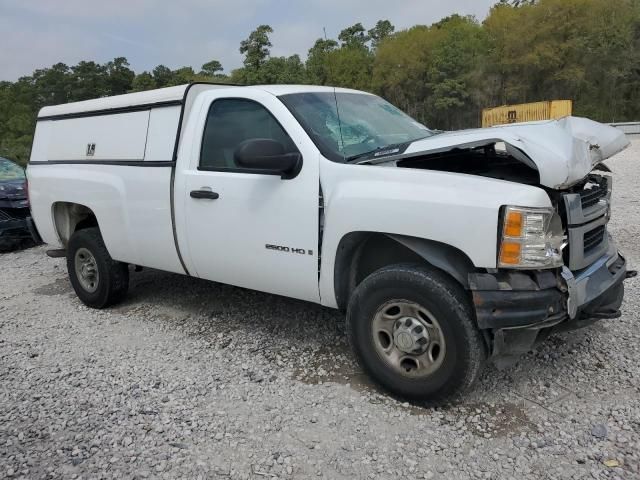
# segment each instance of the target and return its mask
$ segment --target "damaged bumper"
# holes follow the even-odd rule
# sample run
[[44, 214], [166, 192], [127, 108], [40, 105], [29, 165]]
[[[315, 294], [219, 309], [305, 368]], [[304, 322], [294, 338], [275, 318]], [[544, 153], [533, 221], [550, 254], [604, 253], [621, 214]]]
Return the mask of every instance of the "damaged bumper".
[[619, 318], [624, 289], [623, 282], [627, 275], [625, 258], [617, 251], [614, 241], [610, 240], [607, 252], [588, 267], [575, 273], [564, 267], [560, 275], [553, 271], [480, 273], [468, 275], [479, 328], [493, 332], [493, 343], [492, 352], [494, 356], [518, 355], [529, 351], [536, 341], [554, 332], [580, 328], [600, 319]]

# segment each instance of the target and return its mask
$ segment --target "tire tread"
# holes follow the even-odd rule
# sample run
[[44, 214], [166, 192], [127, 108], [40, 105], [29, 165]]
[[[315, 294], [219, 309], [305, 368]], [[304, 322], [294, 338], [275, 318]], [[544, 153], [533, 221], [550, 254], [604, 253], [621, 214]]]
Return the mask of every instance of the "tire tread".
[[[129, 282], [129, 273], [127, 264], [112, 259], [103, 240], [98, 227], [91, 227], [77, 231], [72, 235], [67, 248], [67, 266], [71, 282], [79, 298], [89, 307], [100, 309], [116, 304], [123, 300], [127, 293]], [[100, 277], [105, 283], [98, 288], [98, 295], [89, 294], [84, 291], [75, 277], [74, 259], [76, 250], [83, 246], [87, 248], [93, 253], [97, 263], [103, 267], [100, 271]]]
[[449, 308], [459, 313], [458, 317], [461, 321], [463, 331], [465, 336], [464, 343], [472, 347], [465, 351], [466, 357], [465, 362], [466, 368], [443, 388], [436, 393], [425, 399], [419, 399], [420, 403], [427, 406], [435, 406], [457, 402], [474, 385], [485, 365], [487, 358], [487, 350], [485, 342], [476, 324], [471, 306], [465, 291], [459, 284], [445, 273], [439, 270], [416, 264], [397, 264], [381, 268], [371, 274], [361, 282], [354, 292], [349, 302], [346, 319], [346, 331], [351, 348], [355, 353], [360, 365], [379, 386], [400, 396], [412, 400], [418, 399], [394, 391], [379, 381], [376, 374], [365, 361], [361, 354], [357, 344], [358, 340], [355, 336], [355, 324], [358, 320], [359, 307], [364, 295], [368, 294], [369, 287], [382, 281], [392, 282], [401, 278], [413, 277], [418, 285], [429, 287], [430, 293], [439, 294], [449, 304]]

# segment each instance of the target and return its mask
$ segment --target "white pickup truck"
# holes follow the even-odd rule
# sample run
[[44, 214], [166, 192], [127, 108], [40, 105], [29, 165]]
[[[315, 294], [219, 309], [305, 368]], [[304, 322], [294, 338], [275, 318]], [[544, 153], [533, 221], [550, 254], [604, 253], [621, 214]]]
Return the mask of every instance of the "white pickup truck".
[[44, 108], [39, 113], [27, 175], [32, 214], [43, 240], [66, 255], [69, 277], [78, 297], [89, 307], [104, 308], [122, 299], [128, 290], [129, 266], [143, 266], [291, 297], [346, 311], [347, 332], [354, 352], [365, 371], [382, 386], [400, 396], [435, 404], [453, 400], [474, 383], [486, 359], [520, 355], [549, 333], [619, 316], [627, 265], [607, 232], [612, 184], [601, 161], [624, 149], [629, 143], [620, 131], [586, 119], [574, 118], [454, 132], [431, 131], [376, 95], [351, 90], [308, 86], [235, 86], [194, 84]]

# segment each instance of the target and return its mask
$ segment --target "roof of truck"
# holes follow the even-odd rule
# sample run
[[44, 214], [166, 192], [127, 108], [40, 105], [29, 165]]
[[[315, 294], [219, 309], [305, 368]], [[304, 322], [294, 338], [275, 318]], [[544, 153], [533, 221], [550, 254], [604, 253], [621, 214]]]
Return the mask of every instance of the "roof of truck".
[[[157, 104], [165, 105], [174, 103], [178, 106], [182, 102], [189, 84], [182, 85], [126, 94], [83, 101], [44, 107], [39, 111], [38, 118], [42, 119], [50, 117], [64, 116], [92, 112], [107, 111], [115, 109], [124, 109]], [[317, 92], [333, 92], [334, 88], [326, 86], [296, 85], [268, 85], [240, 86], [221, 84], [205, 84], [207, 89], [230, 88], [250, 88], [261, 89], [277, 96], [294, 93]], [[337, 92], [350, 92], [365, 93], [349, 89], [335, 88]]]
[[[161, 104], [174, 102], [177, 104], [183, 100], [184, 94], [188, 86], [187, 84], [176, 86], [120, 95], [89, 100], [45, 107], [39, 111], [38, 118], [74, 114], [78, 113], [114, 109], [118, 109], [153, 104]], [[226, 86], [220, 86], [222, 89]]]

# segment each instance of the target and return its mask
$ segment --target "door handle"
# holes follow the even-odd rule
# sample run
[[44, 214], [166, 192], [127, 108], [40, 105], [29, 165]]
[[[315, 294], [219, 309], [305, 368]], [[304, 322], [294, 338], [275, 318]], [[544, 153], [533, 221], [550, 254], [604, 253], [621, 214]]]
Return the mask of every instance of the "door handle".
[[219, 194], [216, 192], [211, 191], [202, 189], [203, 190], [192, 190], [190, 193], [190, 197], [196, 199], [210, 199], [214, 200], [219, 198]]

